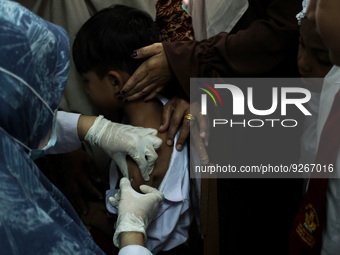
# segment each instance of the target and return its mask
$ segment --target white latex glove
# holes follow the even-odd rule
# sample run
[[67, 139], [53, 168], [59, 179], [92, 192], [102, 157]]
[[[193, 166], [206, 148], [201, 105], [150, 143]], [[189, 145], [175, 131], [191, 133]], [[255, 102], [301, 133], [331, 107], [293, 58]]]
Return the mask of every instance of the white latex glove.
[[102, 149], [113, 159], [120, 169], [124, 177], [128, 177], [128, 170], [126, 160], [126, 154], [132, 157], [136, 162], [139, 167], [142, 176], [145, 181], [149, 181], [149, 175], [153, 172], [154, 164], [158, 156], [155, 150], [159, 148], [162, 142], [162, 140], [156, 136], [157, 134], [157, 130], [149, 128], [136, 127], [112, 122], [106, 119], [102, 116], [98, 116], [86, 135], [85, 140], [94, 145], [98, 146]]
[[164, 197], [163, 193], [154, 188], [147, 185], [141, 185], [140, 189], [144, 194], [139, 193], [134, 190], [131, 186], [130, 181], [126, 178], [122, 178], [120, 182], [120, 191], [114, 197], [110, 197], [109, 200], [113, 207], [118, 207], [118, 214], [117, 225], [115, 233], [113, 239], [114, 244], [119, 248], [119, 234], [122, 232], [130, 232], [130, 231], [143, 233], [144, 237], [144, 241], [146, 241], [146, 230], [149, 224], [156, 216], [158, 212], [159, 204], [163, 201]]

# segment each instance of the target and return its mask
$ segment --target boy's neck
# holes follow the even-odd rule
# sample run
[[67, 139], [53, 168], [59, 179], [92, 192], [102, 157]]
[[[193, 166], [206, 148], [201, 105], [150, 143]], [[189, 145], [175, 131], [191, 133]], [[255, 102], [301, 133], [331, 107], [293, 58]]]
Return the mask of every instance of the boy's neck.
[[128, 124], [135, 126], [150, 127], [156, 128], [158, 129], [160, 125], [160, 121], [162, 110], [162, 106], [160, 102], [156, 99], [151, 100], [146, 102], [142, 99], [124, 103], [123, 105], [123, 109], [126, 119], [127, 117]]

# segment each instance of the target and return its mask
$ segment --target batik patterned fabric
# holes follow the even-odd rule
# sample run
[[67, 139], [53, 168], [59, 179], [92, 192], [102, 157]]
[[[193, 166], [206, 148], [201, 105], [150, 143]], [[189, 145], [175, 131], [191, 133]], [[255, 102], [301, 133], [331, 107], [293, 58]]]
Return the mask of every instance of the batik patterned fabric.
[[194, 33], [192, 25], [192, 21], [190, 16], [182, 7], [182, 0], [158, 0], [156, 7], [156, 23], [159, 29], [160, 39], [163, 43], [164, 42], [187, 41], [194, 40]]
[[30, 12], [18, 4], [12, 1], [0, 0], [0, 146], [0, 254], [104, 254], [93, 241], [91, 237], [70, 204], [60, 191], [40, 172], [38, 168], [28, 155], [27, 148], [37, 148], [38, 144], [47, 133], [52, 124], [53, 112], [57, 107], [67, 80], [69, 65], [69, 43], [67, 35], [63, 29], [45, 21]]

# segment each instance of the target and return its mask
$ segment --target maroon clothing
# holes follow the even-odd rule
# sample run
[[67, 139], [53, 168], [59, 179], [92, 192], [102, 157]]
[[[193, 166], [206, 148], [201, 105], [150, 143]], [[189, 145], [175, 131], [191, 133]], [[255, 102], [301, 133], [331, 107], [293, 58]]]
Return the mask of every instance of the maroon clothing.
[[[317, 255], [321, 253], [322, 245], [322, 233], [326, 220], [326, 200], [329, 176], [330, 172], [321, 170], [316, 171], [312, 171], [309, 185], [302, 204], [292, 226], [290, 237], [290, 255]], [[332, 107], [322, 131], [315, 160], [315, 165], [328, 166], [335, 166], [336, 164], [340, 143], [340, 134], [339, 130], [340, 124], [340, 90], [336, 95]], [[321, 178], [323, 179], [316, 179], [316, 177]]]
[[[298, 77], [297, 61], [298, 39], [298, 25], [295, 16], [301, 9], [301, 0], [249, 0], [249, 8], [230, 33], [221, 33], [211, 38], [200, 42], [192, 41], [187, 42], [163, 43], [164, 48], [171, 70], [188, 97], [190, 93], [190, 77]], [[295, 180], [285, 179], [218, 179], [218, 191], [220, 238], [220, 254], [288, 254], [289, 236], [290, 227], [301, 201], [302, 195], [302, 182], [299, 178]], [[223, 154], [229, 160], [230, 164], [235, 166], [268, 164], [277, 165], [283, 164], [298, 163], [301, 128], [287, 129], [280, 128], [276, 129], [265, 128], [257, 129], [247, 129], [236, 127], [228, 130], [223, 137], [216, 137], [211, 131], [209, 144], [219, 144], [219, 150], [209, 155], [211, 162], [216, 163], [214, 156], [219, 153]]]
[[200, 42], [194, 41], [170, 43], [164, 42], [163, 45], [171, 69], [188, 96], [190, 77], [240, 77], [244, 76], [279, 77], [298, 77], [297, 66], [298, 32], [298, 25], [295, 16], [301, 9], [301, 0], [249, 0], [249, 5], [248, 9], [233, 29], [230, 34], [223, 32], [209, 39]]

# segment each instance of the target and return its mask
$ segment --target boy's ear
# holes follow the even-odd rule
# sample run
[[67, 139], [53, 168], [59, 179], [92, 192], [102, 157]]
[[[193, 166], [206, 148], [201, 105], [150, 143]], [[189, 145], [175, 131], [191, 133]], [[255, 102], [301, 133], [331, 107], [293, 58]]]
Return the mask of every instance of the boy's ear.
[[114, 89], [120, 91], [124, 84], [123, 81], [123, 79], [120, 73], [112, 70], [111, 69], [108, 73], [109, 79], [111, 83], [114, 87]]

